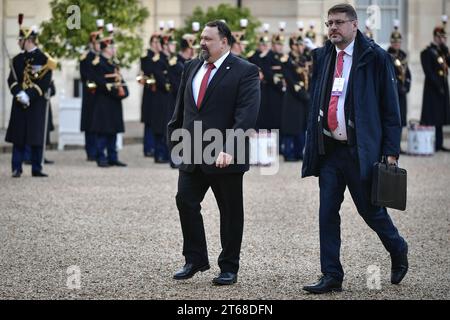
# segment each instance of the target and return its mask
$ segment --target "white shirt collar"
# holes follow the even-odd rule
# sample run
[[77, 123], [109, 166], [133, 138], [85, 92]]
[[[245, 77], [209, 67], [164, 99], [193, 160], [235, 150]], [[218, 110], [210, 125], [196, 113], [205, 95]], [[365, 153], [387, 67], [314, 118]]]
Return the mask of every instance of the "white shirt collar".
[[337, 54], [338, 54], [342, 51], [344, 51], [347, 55], [352, 56], [353, 56], [353, 55], [355, 40], [353, 40], [344, 50], [340, 50], [340, 49], [336, 47]]
[[[219, 69], [221, 65], [228, 56], [230, 53], [230, 51], [227, 51], [226, 53], [221, 56], [218, 60], [213, 63], [217, 71]], [[208, 63], [206, 60], [203, 65], [204, 68]]]
[[34, 48], [26, 52], [30, 53], [33, 52], [39, 48], [36, 46]]

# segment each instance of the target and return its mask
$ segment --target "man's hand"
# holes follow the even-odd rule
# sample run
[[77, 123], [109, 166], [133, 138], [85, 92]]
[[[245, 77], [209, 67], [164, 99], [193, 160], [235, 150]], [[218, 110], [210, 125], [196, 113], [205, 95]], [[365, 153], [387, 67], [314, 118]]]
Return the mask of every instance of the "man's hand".
[[221, 151], [217, 159], [216, 160], [216, 167], [220, 168], [224, 168], [228, 167], [231, 163], [233, 159], [233, 157], [229, 154], [222, 152]]
[[387, 163], [390, 165], [397, 165], [397, 158], [393, 156], [388, 156], [387, 159]]

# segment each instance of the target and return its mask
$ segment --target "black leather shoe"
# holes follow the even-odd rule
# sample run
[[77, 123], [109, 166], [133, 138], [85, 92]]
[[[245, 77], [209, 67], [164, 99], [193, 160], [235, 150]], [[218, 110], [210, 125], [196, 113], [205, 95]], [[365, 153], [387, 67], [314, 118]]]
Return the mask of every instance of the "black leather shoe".
[[98, 167], [105, 168], [107, 168], [111, 166], [107, 163], [109, 162], [98, 161], [97, 163]]
[[40, 171], [33, 171], [32, 173], [32, 177], [48, 177], [48, 175]]
[[406, 249], [405, 250], [402, 254], [395, 256], [391, 256], [392, 265], [391, 272], [391, 283], [394, 284], [399, 284], [405, 276], [408, 270], [409, 265], [407, 256], [408, 254], [408, 245], [406, 245]]
[[302, 287], [305, 291], [316, 294], [321, 294], [333, 292], [341, 292], [342, 290], [342, 281], [340, 281], [336, 279], [329, 275], [325, 275], [320, 278], [320, 281], [315, 284]]
[[12, 177], [15, 178], [20, 178], [22, 173], [20, 170], [14, 170], [12, 174]]
[[191, 263], [187, 263], [184, 267], [179, 270], [174, 274], [173, 279], [178, 280], [185, 280], [191, 278], [198, 272], [202, 272], [206, 271], [210, 269], [210, 265], [208, 264], [199, 265], [195, 265]]
[[153, 157], [154, 156], [154, 152], [146, 152], [148, 153], [144, 153], [144, 157]]
[[442, 147], [438, 150], [445, 152], [450, 152], [450, 149], [446, 148], [447, 147]]
[[118, 161], [111, 161], [107, 163], [111, 166], [125, 167], [128, 165], [122, 162], [117, 160]]
[[218, 276], [212, 280], [213, 284], [218, 285], [231, 285], [236, 283], [237, 281], [237, 275], [236, 273], [228, 272], [221, 272]]
[[95, 157], [87, 157], [86, 161], [87, 160], [88, 162], [92, 162], [97, 160], [96, 159]]
[[44, 159], [44, 164], [54, 164], [54, 161], [46, 159]]

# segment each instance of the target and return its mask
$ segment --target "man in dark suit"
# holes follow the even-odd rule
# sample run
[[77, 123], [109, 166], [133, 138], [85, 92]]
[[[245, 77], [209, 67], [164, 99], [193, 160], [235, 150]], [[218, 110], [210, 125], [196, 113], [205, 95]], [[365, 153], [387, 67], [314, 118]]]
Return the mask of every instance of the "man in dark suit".
[[[221, 272], [212, 282], [217, 285], [229, 285], [237, 282], [237, 277], [243, 230], [243, 174], [249, 170], [248, 157], [248, 143], [242, 148], [231, 148], [230, 139], [238, 139], [225, 135], [226, 131], [240, 129], [246, 131], [255, 127], [260, 101], [260, 89], [258, 67], [230, 54], [231, 33], [227, 25], [221, 21], [208, 22], [202, 33], [200, 58], [186, 63], [179, 90], [174, 114], [168, 126], [168, 138], [171, 151], [175, 146], [176, 142], [171, 134], [181, 128], [188, 133], [194, 142], [200, 139], [203, 146], [197, 150], [192, 142], [189, 150], [183, 139], [183, 156], [188, 152], [192, 156], [184, 158], [180, 167], [176, 203], [179, 211], [184, 243], [183, 252], [186, 262], [185, 266], [174, 275], [174, 279], [179, 280], [191, 278], [196, 272], [210, 269], [203, 222], [201, 214], [201, 203], [207, 191], [211, 187], [219, 206], [220, 214], [222, 251], [219, 257], [218, 262]], [[227, 139], [222, 148], [210, 156], [215, 162], [202, 158], [206, 145], [202, 139], [204, 132], [209, 129], [215, 129], [221, 133], [222, 137]], [[199, 131], [193, 127], [198, 127], [199, 122], [203, 128]], [[239, 161], [244, 152], [246, 161]]]
[[323, 48], [313, 51], [314, 64], [311, 91], [312, 101], [308, 124], [306, 145], [303, 166], [303, 177], [318, 176], [320, 189], [320, 208], [319, 213], [320, 235], [320, 254], [322, 277], [318, 283], [303, 287], [306, 291], [314, 293], [324, 293], [341, 290], [344, 273], [340, 260], [340, 206], [344, 199], [344, 193], [347, 186], [359, 213], [371, 229], [375, 231], [391, 256], [391, 283], [398, 284], [406, 274], [408, 267], [407, 253], [408, 249], [407, 243], [399, 234], [385, 208], [373, 206], [370, 199], [372, 169], [374, 163], [386, 157], [389, 164], [396, 164], [400, 150], [401, 127], [398, 95], [393, 64], [390, 55], [359, 31], [356, 12], [350, 4], [340, 4], [329, 9], [327, 22], [329, 39]]

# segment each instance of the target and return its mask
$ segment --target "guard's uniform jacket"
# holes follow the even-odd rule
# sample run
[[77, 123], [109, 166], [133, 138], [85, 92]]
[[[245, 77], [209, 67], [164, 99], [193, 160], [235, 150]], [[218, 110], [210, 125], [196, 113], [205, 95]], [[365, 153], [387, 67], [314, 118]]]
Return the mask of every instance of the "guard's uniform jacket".
[[286, 93], [284, 97], [284, 101], [282, 117], [282, 123], [281, 130], [283, 134], [290, 135], [297, 135], [306, 132], [306, 126], [309, 98], [309, 94], [308, 92], [310, 80], [309, 75], [309, 69], [305, 55], [297, 56], [290, 53], [287, 61], [283, 65], [283, 73], [286, 83]]
[[167, 108], [170, 90], [170, 84], [168, 80], [168, 65], [167, 58], [163, 53], [155, 54], [153, 51], [149, 50], [147, 56], [141, 59], [141, 67], [144, 77], [149, 80], [144, 86], [144, 91], [141, 117], [143, 122], [151, 127], [153, 134], [158, 135], [164, 135], [166, 130]]
[[284, 80], [282, 70], [282, 58], [285, 62], [285, 57], [273, 52], [271, 49], [262, 57], [262, 70], [264, 79], [266, 94], [266, 102], [262, 104], [258, 121], [259, 121], [258, 126], [261, 129], [280, 129], [281, 125], [282, 105], [284, 90]]
[[268, 109], [263, 105], [267, 104], [267, 100], [266, 81], [264, 81], [264, 76], [262, 70], [262, 64], [263, 62], [262, 57], [264, 56], [261, 51], [257, 49], [256, 51], [250, 51], [247, 55], [247, 60], [252, 63], [258, 66], [260, 74], [261, 99], [261, 103], [257, 120], [256, 129], [265, 129], [260, 126], [264, 125], [268, 121], [264, 118], [268, 117], [262, 111]]
[[80, 127], [81, 131], [89, 131], [91, 127], [93, 108], [95, 101], [95, 85], [93, 71], [94, 73], [94, 67], [100, 62], [100, 57], [94, 51], [90, 50], [88, 52], [83, 54], [80, 59], [80, 73], [82, 85], [82, 100], [81, 119], [81, 123]]

